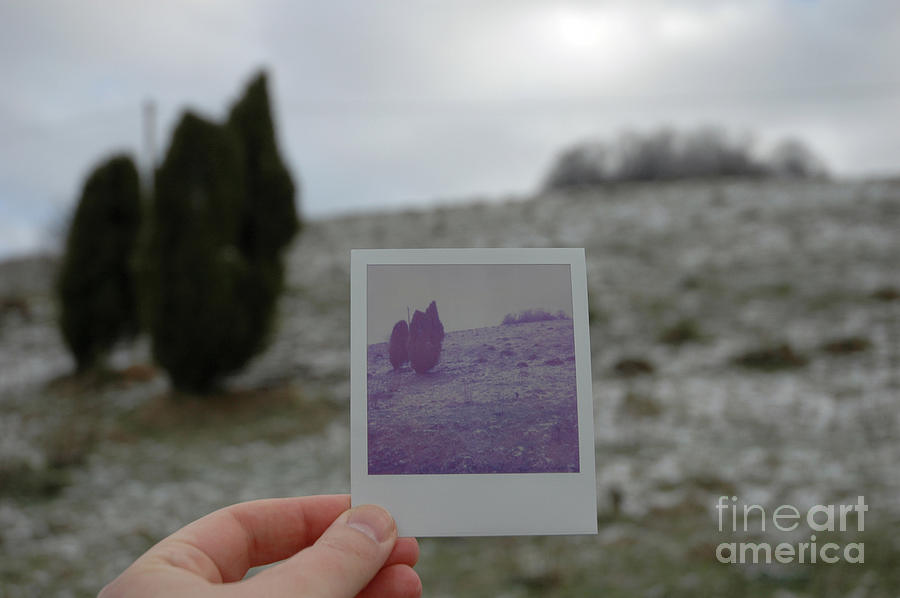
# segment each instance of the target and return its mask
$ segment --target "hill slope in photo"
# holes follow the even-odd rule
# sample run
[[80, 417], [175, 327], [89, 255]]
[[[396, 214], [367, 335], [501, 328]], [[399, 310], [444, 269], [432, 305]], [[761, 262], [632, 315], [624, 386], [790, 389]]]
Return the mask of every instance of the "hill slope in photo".
[[389, 362], [387, 342], [368, 346], [368, 434], [369, 474], [549, 473], [578, 471], [578, 434], [574, 344], [572, 320], [556, 320], [447, 332], [439, 364], [426, 374], [416, 374], [407, 366], [395, 371]]

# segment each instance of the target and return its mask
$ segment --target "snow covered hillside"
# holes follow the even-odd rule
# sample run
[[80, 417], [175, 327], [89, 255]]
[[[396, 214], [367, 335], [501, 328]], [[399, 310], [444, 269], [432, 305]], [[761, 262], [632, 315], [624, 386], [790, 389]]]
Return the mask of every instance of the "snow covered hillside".
[[[89, 385], [61, 377], [73, 366], [56, 333], [51, 292], [18, 270], [0, 266], [3, 297], [26, 302], [29, 315], [12, 306], [0, 313], [0, 592], [5, 596], [89, 596], [152, 543], [179, 525], [218, 506], [252, 497], [349, 490], [349, 249], [371, 247], [586, 247], [587, 255], [599, 508], [603, 518], [599, 537], [579, 538], [423, 542], [421, 569], [428, 595], [685, 595], [769, 596], [787, 587], [793, 596], [896, 595], [900, 504], [900, 184], [887, 182], [687, 182], [632, 185], [606, 189], [402, 212], [357, 214], [311, 223], [291, 249], [277, 330], [267, 351], [230, 382], [231, 394], [207, 403], [169, 400], [165, 378], [148, 368]], [[722, 494], [765, 506], [852, 503], [863, 494], [871, 507], [866, 519], [870, 550], [865, 568], [731, 567], [715, 563], [715, 499]], [[390, 388], [389, 364], [372, 373], [390, 396], [375, 402], [376, 418], [414, 399]], [[146, 342], [116, 353], [116, 367], [147, 363]], [[485, 390], [473, 379], [455, 400], [476, 402]], [[549, 366], [516, 354], [534, 376], [549, 375]], [[552, 436], [554, 428], [524, 422], [525, 429]], [[452, 467], [477, 467], [478, 450]]]

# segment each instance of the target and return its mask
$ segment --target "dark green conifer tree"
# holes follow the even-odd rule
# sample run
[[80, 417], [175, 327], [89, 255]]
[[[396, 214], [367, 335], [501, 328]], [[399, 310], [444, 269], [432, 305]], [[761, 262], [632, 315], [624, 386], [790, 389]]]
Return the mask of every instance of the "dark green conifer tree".
[[135, 288], [131, 265], [131, 260], [141, 220], [140, 190], [138, 172], [131, 158], [125, 155], [117, 155], [102, 163], [92, 171], [85, 184], [70, 226], [56, 288], [60, 304], [60, 326], [63, 338], [74, 356], [79, 371], [83, 371], [96, 364], [117, 340], [137, 332], [138, 322]]
[[248, 298], [248, 308], [254, 326], [260, 333], [259, 343], [263, 343], [272, 326], [278, 298], [283, 284], [283, 270], [282, 253], [299, 229], [299, 223], [295, 203], [295, 188], [292, 178], [279, 153], [270, 106], [265, 72], [260, 72], [250, 81], [243, 95], [231, 108], [227, 125], [237, 136], [242, 150], [244, 178], [244, 195], [239, 237], [240, 250], [248, 262], [253, 280]]
[[175, 388], [192, 392], [207, 392], [224, 375], [243, 366], [258, 348], [245, 305], [252, 285], [249, 266], [238, 245], [242, 214], [244, 181], [240, 146], [233, 131], [187, 112], [177, 125], [167, 154], [157, 173], [148, 254], [145, 258], [147, 320], [152, 338], [155, 359], [167, 370]]
[[224, 376], [240, 368], [263, 347], [271, 327], [283, 276], [282, 252], [298, 229], [294, 184], [278, 153], [264, 73], [250, 82], [243, 97], [235, 103], [225, 124], [220, 126], [187, 113], [176, 128], [167, 156], [157, 174], [151, 233], [146, 262], [148, 316], [156, 359], [168, 372], [176, 388], [193, 392], [207, 392]]
[[260, 72], [248, 83], [244, 95], [232, 106], [227, 124], [237, 135], [243, 151], [243, 158], [245, 198], [241, 231], [241, 250], [251, 259], [277, 257], [298, 231], [299, 223], [295, 203], [295, 186], [290, 173], [280, 157], [269, 100], [266, 73]]

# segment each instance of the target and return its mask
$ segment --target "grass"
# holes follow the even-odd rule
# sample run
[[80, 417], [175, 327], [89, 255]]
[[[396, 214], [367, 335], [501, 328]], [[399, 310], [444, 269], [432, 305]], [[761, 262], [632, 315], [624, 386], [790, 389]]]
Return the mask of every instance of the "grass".
[[150, 437], [180, 444], [192, 444], [204, 439], [210, 439], [216, 442], [237, 443], [248, 442], [262, 438], [275, 443], [286, 441], [300, 434], [313, 434], [322, 430], [337, 417], [346, 414], [346, 407], [326, 397], [308, 396], [298, 386], [285, 385], [277, 387], [221, 393], [217, 395], [202, 397], [183, 395], [160, 394], [118, 420], [110, 436], [118, 442], [126, 442], [144, 437]]
[[692, 342], [696, 342], [702, 339], [703, 335], [698, 324], [695, 320], [689, 318], [685, 318], [679, 320], [662, 331], [659, 338], [660, 342], [665, 344], [677, 346]]
[[578, 597], [583, 596], [627, 597], [648, 596], [694, 597], [698, 595], [755, 598], [782, 595], [786, 589], [795, 595], [822, 598], [846, 596], [865, 586], [869, 597], [893, 597], [900, 584], [900, 570], [895, 566], [900, 554], [895, 538], [900, 529], [900, 523], [874, 528], [854, 537], [848, 533], [832, 539], [841, 544], [857, 540], [866, 543], [866, 564], [801, 565], [797, 563], [767, 567], [719, 563], [714, 555], [719, 542], [742, 540], [718, 533], [715, 522], [705, 510], [682, 509], [677, 513], [661, 512], [639, 519], [624, 517], [605, 518], [601, 523], [599, 536], [443, 539], [421, 539], [423, 557], [418, 568], [428, 596]]
[[44, 390], [51, 395], [65, 401], [78, 403], [83, 402], [91, 403], [96, 407], [99, 403], [94, 399], [97, 395], [112, 391], [118, 391], [151, 381], [162, 374], [160, 369], [150, 363], [135, 363], [126, 367], [119, 369], [100, 364], [84, 371], [67, 373], [49, 380], [44, 386]]
[[70, 375], [59, 378], [48, 384], [45, 394], [27, 404], [26, 418], [43, 421], [42, 432], [30, 440], [42, 459], [35, 463], [9, 459], [0, 462], [0, 496], [23, 502], [54, 499], [69, 485], [71, 471], [85, 464], [91, 454], [105, 446], [129, 444], [149, 439], [192, 450], [201, 444], [238, 444], [263, 439], [274, 444], [290, 441], [299, 435], [319, 433], [338, 417], [346, 416], [346, 406], [324, 396], [309, 395], [295, 385], [229, 392], [207, 397], [199, 397], [162, 393], [150, 398], [131, 410], [116, 409], [107, 403], [105, 392], [118, 390], [131, 384], [123, 373], [110, 370], [97, 370], [84, 375]]
[[628, 391], [625, 395], [622, 406], [623, 412], [629, 416], [639, 418], [659, 416], [662, 412], [662, 408], [654, 398], [648, 395], [632, 391]]
[[52, 467], [33, 467], [23, 463], [0, 464], [0, 497], [6, 497], [22, 501], [45, 500], [55, 498], [68, 484], [68, 475], [64, 468]]
[[744, 368], [766, 371], [772, 371], [797, 368], [805, 366], [808, 362], [807, 358], [799, 353], [787, 342], [770, 345], [756, 348], [737, 355], [732, 359], [733, 363]]
[[900, 299], [900, 290], [894, 287], [888, 286], [884, 286], [874, 290], [871, 294], [871, 298], [880, 301], [888, 302]]
[[617, 361], [613, 368], [616, 374], [628, 378], [642, 375], [651, 374], [657, 369], [652, 362], [645, 358], [638, 356], [626, 356]]
[[160, 373], [149, 365], [133, 365], [122, 370], [99, 368], [83, 374], [62, 376], [50, 382], [47, 387], [52, 399], [72, 406], [75, 422], [68, 421], [65, 435], [56, 430], [47, 436], [58, 441], [63, 437], [71, 439], [71, 429], [94, 428], [88, 433], [95, 436], [101, 433], [99, 422], [105, 420], [109, 425], [101, 434], [119, 441], [132, 437], [150, 437], [162, 439], [195, 438], [212, 435], [234, 441], [250, 440], [261, 437], [277, 440], [289, 435], [318, 432], [346, 409], [328, 397], [308, 392], [298, 386], [290, 384], [243, 390], [221, 390], [204, 397], [176, 392], [161, 393], [143, 402], [135, 409], [121, 413], [106, 410], [101, 395], [108, 391], [118, 391], [149, 380]]
[[[21, 407], [22, 438], [17, 439], [30, 448], [31, 458], [11, 457], [0, 460], [0, 499], [5, 497], [24, 502], [54, 499], [69, 483], [71, 469], [82, 466], [96, 446], [99, 434], [96, 422], [97, 406], [81, 396], [66, 397], [62, 398], [51, 394], [32, 401]], [[34, 421], [42, 422], [35, 432]], [[0, 418], [5, 414], [0, 410]]]
[[822, 344], [821, 348], [824, 352], [836, 355], [854, 353], [865, 351], [871, 347], [872, 343], [868, 338], [860, 336], [848, 336], [831, 339]]

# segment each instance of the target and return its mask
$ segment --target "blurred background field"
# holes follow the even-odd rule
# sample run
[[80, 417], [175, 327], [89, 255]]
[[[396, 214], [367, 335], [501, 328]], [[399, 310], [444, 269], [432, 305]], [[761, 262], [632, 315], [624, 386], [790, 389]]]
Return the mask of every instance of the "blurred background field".
[[[419, 569], [427, 596], [577, 596], [896, 597], [900, 591], [900, 220], [900, 13], [895, 2], [678, 0], [530, 3], [254, 2], [63, 3], [43, 0], [0, 6], [0, 303], [0, 597], [92, 596], [154, 542], [208, 511], [243, 499], [349, 491], [349, 253], [352, 248], [481, 247], [586, 247], [596, 443], [599, 535], [578, 537], [423, 539]], [[789, 534], [719, 532], [715, 505], [721, 495], [764, 506], [856, 503], [859, 495], [869, 504], [864, 530], [820, 534], [820, 541], [865, 543], [865, 563], [747, 565], [718, 563], [715, 549], [721, 541], [808, 541], [808, 528]], [[135, 230], [115, 218], [97, 218], [68, 277], [93, 318], [106, 316], [92, 289], [116, 278], [139, 309], [102, 340], [120, 339], [78, 364], [66, 348], [58, 289], [80, 202], [103, 195], [113, 212], [127, 194], [86, 192], [96, 181], [130, 181]], [[94, 245], [122, 236], [133, 249], [111, 251], [123, 280], [106, 274], [79, 286], [101, 261]], [[201, 313], [210, 333], [154, 352], [155, 339], [190, 328]], [[127, 177], [91, 168], [115, 153]], [[203, 375], [175, 367], [203, 353], [207, 350]], [[263, 307], [248, 320], [232, 294]], [[223, 301], [195, 304], [171, 319], [185, 296]], [[231, 332], [246, 334], [247, 344], [220, 341]], [[240, 81], [263, 69], [239, 99]], [[180, 289], [168, 304], [159, 289]]]
[[[588, 258], [600, 529], [598, 537], [423, 540], [420, 570], [429, 595], [539, 596], [552, 595], [894, 596], [900, 584], [896, 565], [900, 552], [900, 457], [898, 273], [900, 185], [891, 182], [737, 181], [629, 184], [601, 190], [550, 193], [498, 203], [477, 202], [453, 207], [366, 214], [314, 221], [289, 251], [287, 280], [272, 344], [214, 400], [172, 400], [164, 377], [149, 363], [145, 342], [120, 347], [112, 357], [113, 371], [90, 381], [68, 377], [73, 365], [58, 337], [48, 285], [53, 260], [38, 257], [3, 264], [3, 295], [23, 298], [30, 315], [5, 310], [2, 327], [0, 550], [0, 573], [5, 595], [90, 595], [153, 542], [187, 521], [229, 502], [267, 496], [347, 491], [349, 482], [348, 377], [348, 272], [350, 247], [498, 247], [585, 246]], [[866, 496], [866, 564], [746, 566], [716, 563], [714, 546], [735, 536], [717, 532], [714, 502], [722, 494], [768, 506], [849, 503]]]

